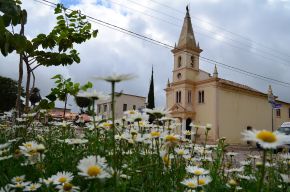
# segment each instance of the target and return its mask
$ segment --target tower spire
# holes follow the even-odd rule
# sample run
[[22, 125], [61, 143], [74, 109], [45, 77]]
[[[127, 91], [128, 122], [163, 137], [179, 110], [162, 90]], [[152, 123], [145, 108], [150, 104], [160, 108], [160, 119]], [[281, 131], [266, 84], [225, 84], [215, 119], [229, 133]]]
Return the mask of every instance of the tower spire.
[[218, 78], [218, 73], [216, 65], [215, 64], [213, 75], [214, 78]]
[[186, 14], [184, 20], [182, 29], [180, 35], [177, 47], [180, 48], [187, 48], [192, 49], [196, 48], [196, 43], [192, 27], [191, 18], [190, 19], [189, 9], [187, 5], [186, 7]]

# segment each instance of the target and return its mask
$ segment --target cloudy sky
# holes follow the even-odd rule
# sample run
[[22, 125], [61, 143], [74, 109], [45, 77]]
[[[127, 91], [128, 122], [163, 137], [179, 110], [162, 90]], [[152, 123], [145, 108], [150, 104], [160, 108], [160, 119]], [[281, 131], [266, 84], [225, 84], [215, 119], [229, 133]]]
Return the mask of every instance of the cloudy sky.
[[[189, 4], [195, 37], [203, 51], [202, 56], [222, 63], [284, 82], [290, 82], [290, 55], [289, 51], [290, 39], [290, 0], [189, 0], [80, 0], [49, 0], [54, 3], [63, 2], [68, 8], [80, 10], [85, 14], [165, 43], [172, 45], [178, 40], [185, 13], [185, 7]], [[158, 106], [165, 106], [165, 94], [164, 89], [168, 79], [172, 79], [173, 57], [170, 49], [154, 44], [103, 26], [97, 23], [93, 23], [93, 28], [99, 30], [98, 37], [76, 47], [80, 53], [81, 63], [65, 67], [39, 67], [36, 71], [36, 84], [41, 90], [43, 96], [47, 95], [54, 82], [49, 78], [59, 73], [71, 78], [76, 82], [84, 83], [88, 81], [92, 81], [96, 90], [106, 92], [110, 90], [109, 84], [99, 81], [95, 81], [92, 77], [109, 75], [113, 73], [134, 73], [139, 77], [134, 80], [117, 84], [117, 90], [122, 90], [126, 93], [147, 96], [152, 66], [154, 67], [155, 93], [156, 102]], [[23, 6], [28, 12], [28, 23], [26, 27], [26, 34], [30, 39], [41, 33], [47, 33], [53, 28], [55, 21], [52, 8], [34, 0], [23, 0]], [[279, 96], [280, 100], [290, 102], [290, 86], [282, 86], [277, 83], [254, 78], [225, 68], [221, 65], [217, 65], [220, 77], [250, 86], [263, 92], [267, 92], [268, 85], [272, 84], [274, 94]], [[0, 56], [0, 75], [18, 79], [18, 58], [14, 53], [6, 57]], [[213, 73], [214, 64], [201, 60], [201, 69]], [[71, 108], [76, 109], [74, 103], [70, 100]]]

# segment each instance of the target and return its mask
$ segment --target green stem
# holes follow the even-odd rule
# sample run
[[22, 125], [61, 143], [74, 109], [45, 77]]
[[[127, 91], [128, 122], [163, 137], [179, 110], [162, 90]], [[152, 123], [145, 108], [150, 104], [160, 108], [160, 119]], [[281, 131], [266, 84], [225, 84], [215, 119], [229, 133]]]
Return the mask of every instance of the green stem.
[[261, 169], [261, 177], [258, 184], [258, 190], [256, 191], [261, 192], [262, 190], [263, 182], [265, 174], [265, 170], [266, 156], [267, 151], [265, 150], [263, 150], [263, 163]]
[[116, 160], [116, 144], [114, 136], [115, 138], [115, 82], [112, 82], [111, 100], [112, 106], [112, 129], [113, 133], [112, 137], [113, 145], [113, 163], [114, 177], [113, 175], [114, 179], [114, 186], [116, 190], [117, 188], [117, 177]]

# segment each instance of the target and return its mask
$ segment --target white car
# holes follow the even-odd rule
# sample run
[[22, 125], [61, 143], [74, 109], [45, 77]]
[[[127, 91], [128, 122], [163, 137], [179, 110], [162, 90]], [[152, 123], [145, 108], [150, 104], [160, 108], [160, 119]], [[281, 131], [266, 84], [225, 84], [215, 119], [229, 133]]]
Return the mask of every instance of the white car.
[[[290, 122], [285, 122], [281, 125], [282, 126], [278, 128], [277, 131], [282, 133], [286, 135], [290, 135]], [[285, 145], [278, 148], [278, 151], [282, 151], [283, 148], [288, 148], [290, 153], [290, 140], [289, 143]]]

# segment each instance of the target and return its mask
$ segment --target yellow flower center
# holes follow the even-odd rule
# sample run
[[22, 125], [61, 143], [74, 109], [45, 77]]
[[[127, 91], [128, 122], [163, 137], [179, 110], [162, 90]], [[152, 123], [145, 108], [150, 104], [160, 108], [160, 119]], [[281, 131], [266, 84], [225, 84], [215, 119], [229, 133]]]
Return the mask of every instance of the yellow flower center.
[[90, 166], [87, 171], [87, 174], [92, 177], [99, 175], [101, 172], [102, 171], [100, 167], [96, 165], [92, 165], [94, 166]]
[[109, 123], [104, 123], [103, 126], [106, 127], [110, 127], [112, 125]]
[[22, 188], [23, 187], [22, 183], [18, 183], [14, 186], [17, 188]]
[[184, 150], [179, 150], [178, 153], [178, 155], [184, 155], [185, 154]]
[[199, 179], [198, 182], [199, 185], [205, 185], [206, 183], [205, 179]]
[[36, 190], [36, 186], [35, 185], [31, 185], [30, 188], [30, 190]]
[[195, 170], [193, 173], [196, 175], [202, 175], [204, 173], [200, 170]]
[[269, 131], [262, 130], [264, 131], [260, 131], [256, 136], [256, 137], [264, 142], [272, 143], [276, 141], [277, 139], [275, 134]]
[[67, 179], [66, 177], [60, 177], [58, 180], [58, 182], [63, 183], [64, 183], [68, 180]]
[[16, 182], [20, 182], [24, 180], [20, 177], [16, 177], [15, 180]]
[[237, 185], [237, 183], [234, 179], [230, 179], [228, 182], [229, 184], [235, 186], [233, 185]]
[[172, 142], [176, 142], [177, 140], [177, 138], [175, 136], [171, 135], [167, 135], [165, 138], [166, 141]]
[[165, 166], [168, 166], [166, 167], [170, 166], [170, 160], [168, 155], [165, 155], [163, 158], [163, 159]]
[[28, 148], [32, 147], [32, 144], [30, 143], [28, 143], [24, 145], [27, 149]]
[[72, 189], [73, 185], [69, 183], [64, 183], [63, 188], [64, 191], [70, 191]]
[[144, 126], [146, 124], [142, 121], [140, 121], [139, 124], [140, 126]]
[[196, 186], [193, 182], [189, 182], [188, 181], [187, 186], [191, 188], [195, 188]]
[[159, 137], [160, 136], [160, 132], [156, 131], [152, 131], [151, 134], [152, 137]]
[[129, 114], [135, 114], [135, 111], [130, 111]]

